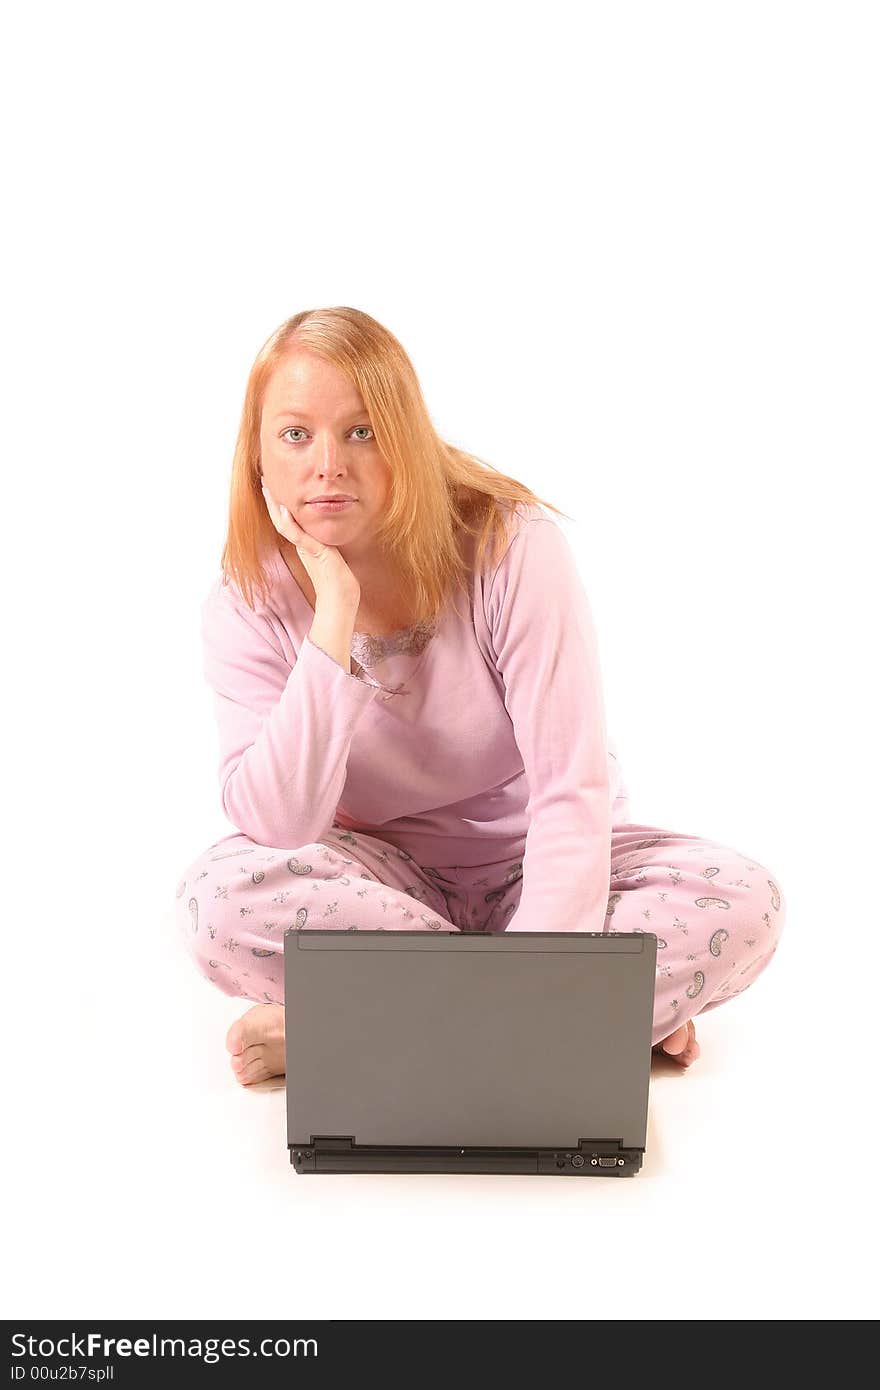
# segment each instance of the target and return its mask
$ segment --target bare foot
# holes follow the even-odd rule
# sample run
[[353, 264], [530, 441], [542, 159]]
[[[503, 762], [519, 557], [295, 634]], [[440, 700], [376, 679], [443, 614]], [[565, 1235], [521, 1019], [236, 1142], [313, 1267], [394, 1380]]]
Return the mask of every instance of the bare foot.
[[696, 1039], [695, 1026], [690, 1018], [686, 1023], [653, 1047], [652, 1052], [659, 1052], [670, 1057], [677, 1063], [686, 1069], [700, 1054], [700, 1046]]
[[277, 1004], [256, 1004], [231, 1025], [226, 1036], [226, 1048], [232, 1054], [231, 1065], [237, 1080], [243, 1085], [249, 1085], [277, 1075], [284, 1075], [286, 1068], [284, 1022], [284, 1006]]

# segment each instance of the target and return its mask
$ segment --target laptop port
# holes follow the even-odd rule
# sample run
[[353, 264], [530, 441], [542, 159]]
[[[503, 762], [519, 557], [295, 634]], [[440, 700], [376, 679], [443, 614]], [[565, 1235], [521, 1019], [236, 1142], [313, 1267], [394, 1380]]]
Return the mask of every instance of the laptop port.
[[617, 1166], [617, 1159], [611, 1156], [600, 1156], [598, 1160], [598, 1166], [603, 1167], [612, 1167]]

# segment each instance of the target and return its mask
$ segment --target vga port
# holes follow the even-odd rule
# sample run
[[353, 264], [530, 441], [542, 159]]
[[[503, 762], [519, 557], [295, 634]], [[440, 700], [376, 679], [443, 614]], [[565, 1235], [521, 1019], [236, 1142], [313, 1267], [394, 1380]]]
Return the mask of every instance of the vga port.
[[612, 1156], [600, 1156], [598, 1159], [598, 1166], [603, 1167], [613, 1167], [617, 1166], [617, 1159]]

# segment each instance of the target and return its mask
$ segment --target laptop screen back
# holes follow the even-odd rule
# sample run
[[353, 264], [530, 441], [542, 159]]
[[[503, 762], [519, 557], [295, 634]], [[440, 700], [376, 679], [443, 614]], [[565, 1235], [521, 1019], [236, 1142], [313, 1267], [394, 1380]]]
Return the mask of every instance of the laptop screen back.
[[307, 1145], [317, 1136], [351, 1136], [357, 1145], [574, 1146], [581, 1137], [619, 1138], [624, 1146], [645, 1147], [657, 941], [653, 934], [529, 933], [494, 934], [409, 931], [348, 933], [332, 929], [290, 929], [285, 936], [285, 988], [288, 1142]]

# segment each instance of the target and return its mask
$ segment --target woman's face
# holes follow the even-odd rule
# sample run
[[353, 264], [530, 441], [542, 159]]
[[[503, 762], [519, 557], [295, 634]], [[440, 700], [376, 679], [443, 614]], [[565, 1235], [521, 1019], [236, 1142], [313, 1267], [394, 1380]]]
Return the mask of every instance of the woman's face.
[[[266, 388], [261, 415], [261, 470], [274, 501], [285, 505], [303, 530], [325, 543], [342, 548], [345, 558], [366, 556], [370, 551], [372, 534], [386, 504], [390, 485], [390, 470], [379, 450], [361, 397], [349, 379], [332, 364], [301, 349], [290, 354], [277, 367]], [[353, 500], [340, 510], [326, 510], [310, 504], [315, 496], [347, 493]]]

